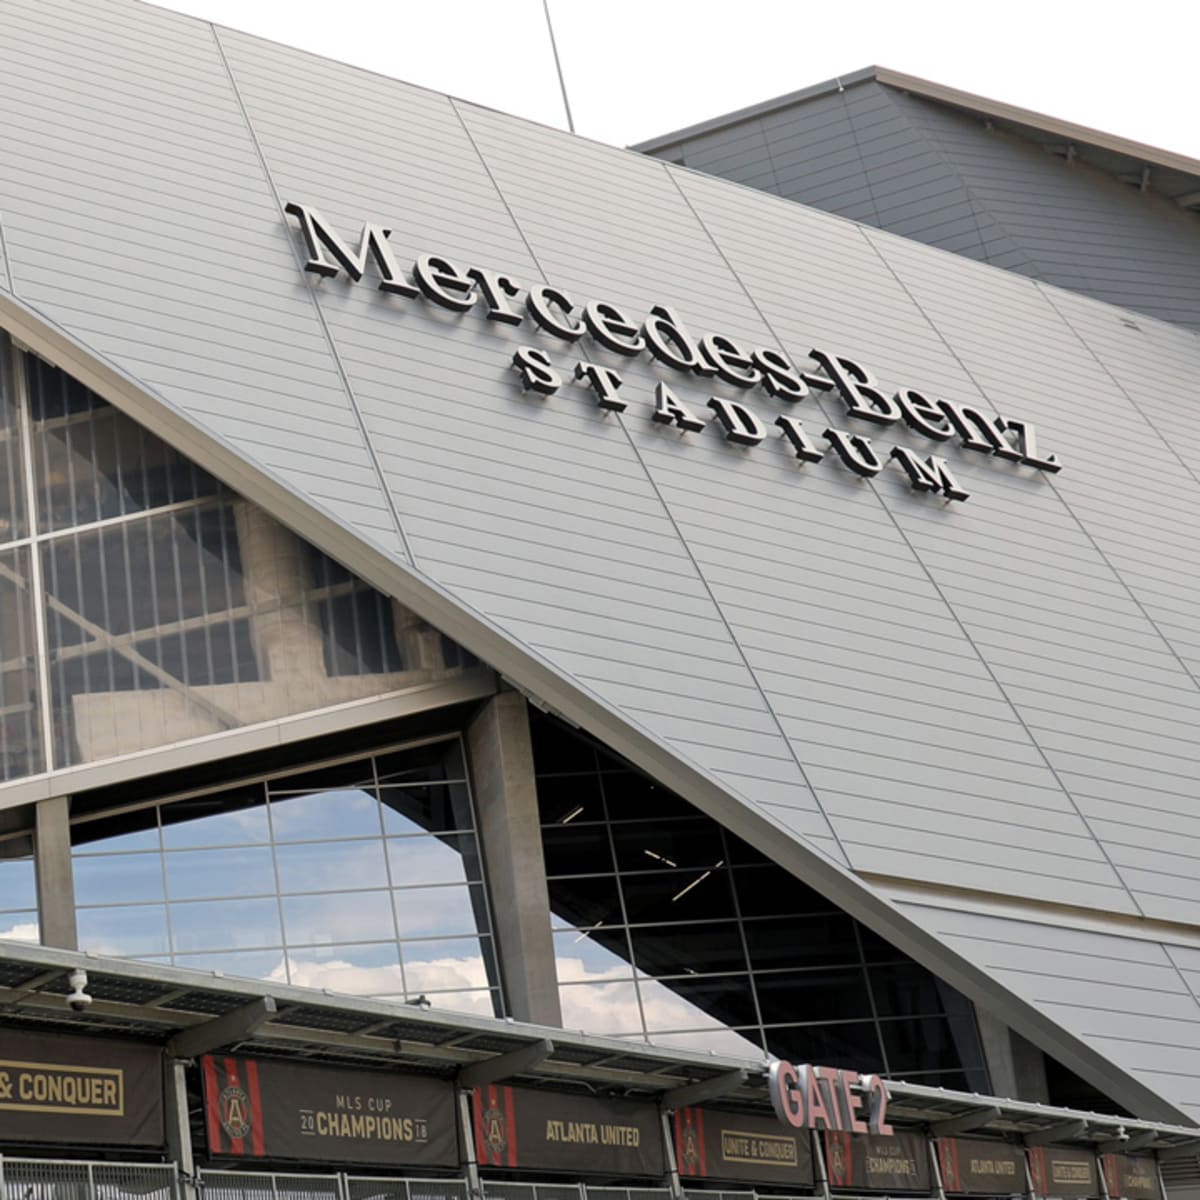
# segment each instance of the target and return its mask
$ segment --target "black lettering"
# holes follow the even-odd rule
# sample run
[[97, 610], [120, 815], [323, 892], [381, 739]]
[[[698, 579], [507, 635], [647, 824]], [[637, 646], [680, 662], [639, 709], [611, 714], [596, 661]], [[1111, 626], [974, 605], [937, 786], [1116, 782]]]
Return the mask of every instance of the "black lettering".
[[707, 406], [715, 412], [726, 433], [726, 439], [736, 444], [751, 446], [760, 444], [766, 436], [767, 431], [759, 419], [742, 404], [717, 397], [711, 397]]
[[947, 440], [954, 436], [954, 430], [945, 414], [936, 401], [913, 389], [902, 389], [896, 393], [894, 398], [900, 409], [903, 419], [909, 427], [925, 436], [935, 440]]
[[868, 438], [829, 428], [823, 434], [846, 466], [855, 473], [865, 478], [873, 477], [881, 471], [884, 465], [879, 459], [872, 447]]
[[908, 475], [912, 488], [918, 491], [941, 491], [947, 500], [957, 500], [962, 501], [968, 498], [969, 494], [959, 486], [943, 460], [936, 457], [930, 457], [923, 463], [913, 451], [898, 446], [891, 449], [890, 458], [898, 462]]
[[675, 424], [682, 430], [699, 431], [704, 428], [705, 422], [693, 415], [689, 409], [678, 400], [666, 384], [660, 382], [655, 388], [655, 408], [651, 419], [660, 424]]
[[620, 309], [610, 303], [592, 301], [585, 306], [584, 318], [588, 329], [597, 342], [608, 349], [626, 356], [635, 356], [645, 349], [646, 344], [636, 325], [632, 324]]
[[671, 308], [661, 305], [655, 305], [642, 327], [642, 335], [650, 352], [655, 358], [674, 369], [708, 375], [715, 374], [715, 368], [706, 362], [697, 343]]
[[798, 459], [805, 462], [819, 462], [824, 456], [824, 452], [818, 449], [808, 436], [799, 420], [786, 415], [779, 415], [773, 423], [783, 431], [783, 435], [792, 446]]
[[1003, 423], [1000, 419], [973, 406], [958, 404], [945, 400], [939, 400], [938, 405], [949, 420], [965, 448], [989, 452], [1001, 458], [1019, 460], [1021, 456], [1003, 436]]
[[781, 352], [768, 348], [759, 348], [753, 351], [752, 360], [762, 374], [762, 385], [771, 396], [790, 401], [800, 401], [810, 394], [809, 388], [791, 361]]
[[561, 376], [554, 370], [549, 358], [541, 349], [533, 347], [519, 347], [514, 353], [511, 363], [512, 367], [520, 371], [522, 378], [522, 389], [527, 391], [531, 390], [542, 395], [553, 394], [562, 384]]
[[744, 388], [756, 385], [762, 379], [759, 370], [754, 366], [751, 356], [730, 338], [720, 334], [713, 334], [702, 338], [701, 346], [705, 356], [715, 369], [719, 378], [733, 385]]
[[526, 298], [526, 307], [540, 328], [546, 332], [569, 342], [574, 342], [584, 335], [586, 328], [582, 322], [569, 320], [573, 307], [573, 302], [567, 294], [550, 285], [538, 285], [531, 288]]
[[[866, 368], [847, 358], [830, 355], [814, 347], [809, 353], [820, 365], [846, 404], [849, 415], [858, 417], [880, 424], [892, 424], [900, 418], [901, 414], [898, 404], [880, 388]], [[811, 377], [805, 376], [809, 383], [815, 382]]]
[[[304, 270], [325, 277], [336, 277], [340, 268], [356, 282], [362, 281], [369, 260], [373, 260], [380, 275], [379, 290], [410, 297], [418, 296], [417, 290], [404, 280], [395, 262], [388, 240], [391, 231], [375, 225], [364, 225], [361, 233], [359, 251], [353, 252], [327, 224], [316, 210], [304, 205], [290, 203], [285, 206], [285, 212], [298, 218], [308, 254]], [[332, 255], [336, 263], [326, 260], [324, 250]]]
[[415, 264], [414, 277], [418, 286], [427, 299], [452, 311], [465, 312], [473, 306], [477, 298], [474, 281], [446, 259], [431, 255], [421, 255]]
[[627, 409], [627, 403], [617, 396], [617, 389], [621, 386], [622, 378], [615, 370], [588, 362], [580, 361], [575, 366], [575, 380], [586, 380], [596, 394], [598, 406], [607, 410], [619, 412]]
[[1035, 426], [1024, 422], [1001, 418], [1001, 425], [1017, 434], [1021, 462], [1055, 474], [1062, 469], [1062, 465], [1054, 453], [1041, 458], [1038, 453]]
[[521, 287], [506, 275], [478, 268], [470, 268], [466, 274], [478, 284], [488, 308], [486, 315], [489, 320], [504, 324], [519, 325], [523, 319], [520, 313], [512, 310], [506, 303], [506, 298], [517, 297]]

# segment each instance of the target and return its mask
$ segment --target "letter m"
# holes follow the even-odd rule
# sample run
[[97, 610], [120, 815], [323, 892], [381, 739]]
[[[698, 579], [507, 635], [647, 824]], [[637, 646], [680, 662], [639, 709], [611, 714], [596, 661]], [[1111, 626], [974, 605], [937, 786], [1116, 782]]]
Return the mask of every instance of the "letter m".
[[933, 456], [922, 462], [915, 453], [905, 447], [892, 447], [890, 457], [900, 463], [907, 474], [913, 489], [919, 491], [941, 492], [949, 500], [965, 500], [970, 495], [959, 486], [950, 472], [944, 460]]
[[[388, 240], [390, 230], [368, 224], [363, 226], [358, 252], [353, 252], [312, 207], [289, 202], [285, 207], [286, 213], [297, 218], [305, 240], [308, 258], [304, 266], [305, 270], [323, 277], [335, 277], [342, 268], [356, 283], [363, 278], [369, 261], [373, 259], [381, 279], [378, 289], [387, 292], [416, 297], [416, 289], [404, 281], [396, 265]], [[333, 257], [333, 263], [326, 256], [326, 252]]]

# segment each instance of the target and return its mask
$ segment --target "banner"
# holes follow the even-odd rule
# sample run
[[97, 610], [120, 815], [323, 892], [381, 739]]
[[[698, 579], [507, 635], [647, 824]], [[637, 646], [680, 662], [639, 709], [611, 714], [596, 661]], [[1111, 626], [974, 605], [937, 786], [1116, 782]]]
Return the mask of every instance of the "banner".
[[683, 1108], [674, 1113], [674, 1132], [676, 1163], [682, 1178], [704, 1178], [728, 1182], [811, 1186], [814, 1180], [809, 1132], [786, 1129], [773, 1118], [747, 1115], [706, 1108]]
[[1036, 1146], [1027, 1150], [1035, 1195], [1043, 1197], [1096, 1197], [1100, 1194], [1096, 1155], [1091, 1151], [1050, 1146]]
[[625, 1100], [542, 1092], [521, 1088], [490, 1085], [475, 1090], [472, 1098], [477, 1155], [480, 1165], [660, 1178], [665, 1172], [662, 1127], [657, 1106]]
[[936, 1146], [944, 1191], [949, 1194], [966, 1195], [1002, 1195], [1026, 1192], [1024, 1148], [1005, 1143], [980, 1139], [938, 1138]]
[[269, 1060], [206, 1055], [201, 1060], [209, 1153], [213, 1155], [396, 1166], [457, 1166], [459, 1161], [455, 1099], [452, 1085], [445, 1081], [390, 1072], [347, 1069]]
[[6, 1028], [0, 1038], [0, 1133], [5, 1141], [66, 1143], [123, 1146], [161, 1146], [164, 1142], [161, 1051], [156, 1047], [105, 1039], [17, 1032]]
[[896, 1190], [928, 1192], [932, 1184], [927, 1142], [922, 1135], [911, 1133], [897, 1133], [892, 1136], [858, 1135], [834, 1130], [823, 1133], [827, 1173], [831, 1187], [859, 1191], [891, 1191]]
[[1155, 1158], [1118, 1154], [1104, 1154], [1100, 1160], [1106, 1186], [1110, 1200], [1162, 1200], [1162, 1192]]

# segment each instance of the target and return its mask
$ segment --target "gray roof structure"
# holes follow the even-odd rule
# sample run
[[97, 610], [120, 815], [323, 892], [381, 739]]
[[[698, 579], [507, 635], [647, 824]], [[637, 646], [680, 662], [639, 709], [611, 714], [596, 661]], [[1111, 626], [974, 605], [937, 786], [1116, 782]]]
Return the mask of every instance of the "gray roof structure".
[[[1143, 1118], [1200, 1120], [1197, 891], [1200, 625], [1192, 598], [1200, 567], [1199, 439], [1189, 409], [1189, 381], [1200, 376], [1200, 339], [1191, 332], [777, 198], [129, 0], [0, 0], [0, 324], [310, 541], [473, 651], [535, 700], [593, 733], [828, 896]], [[1058, 474], [851, 419], [828, 391], [795, 405], [580, 342], [573, 347], [537, 331], [376, 289], [376, 277], [313, 279], [289, 202], [314, 206], [351, 243], [366, 221], [387, 227], [398, 264], [427, 252], [619, 306], [639, 321], [658, 303], [672, 306], [691, 330], [787, 351], [806, 371], [813, 346], [869, 364], [889, 391], [906, 385], [1028, 422], [1064, 465]], [[658, 383], [707, 418], [706, 396], [742, 401], [764, 418], [799, 416], [817, 441], [826, 425], [943, 458], [970, 498], [961, 504], [914, 491], [896, 465], [866, 480], [835, 459], [801, 465], [781, 435], [753, 447], [651, 420]], [[510, 359], [519, 346], [542, 347], [565, 376], [555, 395], [522, 392]], [[583, 357], [621, 371], [626, 411], [603, 410], [569, 368]], [[0, 806], [60, 792], [89, 768], [0, 790]]]

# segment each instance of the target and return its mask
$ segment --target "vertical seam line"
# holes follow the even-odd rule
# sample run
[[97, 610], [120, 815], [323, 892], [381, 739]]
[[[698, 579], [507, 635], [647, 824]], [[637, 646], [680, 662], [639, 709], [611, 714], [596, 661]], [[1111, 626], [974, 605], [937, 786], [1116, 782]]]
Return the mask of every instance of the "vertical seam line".
[[[305, 290], [309, 296], [355, 420], [366, 451], [405, 553], [411, 565], [415, 567], [417, 561], [372, 443], [346, 370], [320, 303], [311, 286], [305, 280]], [[210, 22], [209, 27], [246, 128], [281, 220], [287, 221], [279, 193], [233, 72], [224, 50], [216, 25]], [[303, 271], [303, 265], [297, 252], [293, 239], [288, 237], [289, 248], [298, 269]]]
[[[731, 628], [725, 613], [680, 529], [673, 512], [663, 496], [620, 412], [612, 413], [624, 434], [632, 452], [680, 545], [684, 550], [700, 584], [718, 616], [732, 644], [755, 686], [769, 716], [798, 768], [804, 782], [846, 863], [850, 860], [832, 823], [821, 802], [804, 766], [787, 736], [777, 714], [765, 695], [758, 677]], [[546, 273], [459, 111], [455, 105], [459, 119], [487, 174], [544, 281]], [[825, 851], [805, 837], [805, 842], [815, 852], [826, 855]], [[676, 189], [694, 216], [691, 205], [676, 184]], [[673, 179], [667, 163], [658, 159], [662, 168]], [[705, 234], [712, 240], [705, 227]]]
[[[1090, 821], [1080, 808], [1075, 798], [997, 675], [991, 664], [978, 647], [963, 621], [946, 597], [941, 587], [894, 515], [879, 495], [872, 481], [868, 481], [885, 511], [929, 581], [954, 619], [960, 630], [1057, 784], [1094, 842], [1140, 916], [1146, 916], [1145, 911], [1112, 858], [1106, 846], [1093, 829]], [[873, 240], [868, 230], [859, 225], [860, 233], [882, 265], [898, 285], [948, 353], [985, 400], [988, 394]], [[1079, 521], [1051, 482], [1046, 484], [1074, 521]], [[1111, 571], [1111, 565], [1101, 556]]]
[[0, 258], [3, 262], [8, 291], [15, 295], [16, 291], [13, 277], [4, 224], [4, 216], [0, 212]]
[[[1144, 911], [1078, 805], [993, 670], [931, 572], [879, 492], [874, 479], [866, 479], [866, 483], [903, 542], [984, 669], [1053, 779], [1093, 840], [1116, 879], [1139, 915], [1145, 916]], [[927, 314], [872, 241], [862, 223], [854, 222], [855, 227], [913, 305], [975, 386], [979, 386]], [[780, 345], [784, 344], [759, 306], [739, 274], [731, 264], [704, 221], [696, 211], [680, 185], [676, 182], [681, 195], [716, 249], [768, 330]], [[828, 420], [828, 413], [819, 398], [816, 405]]]

